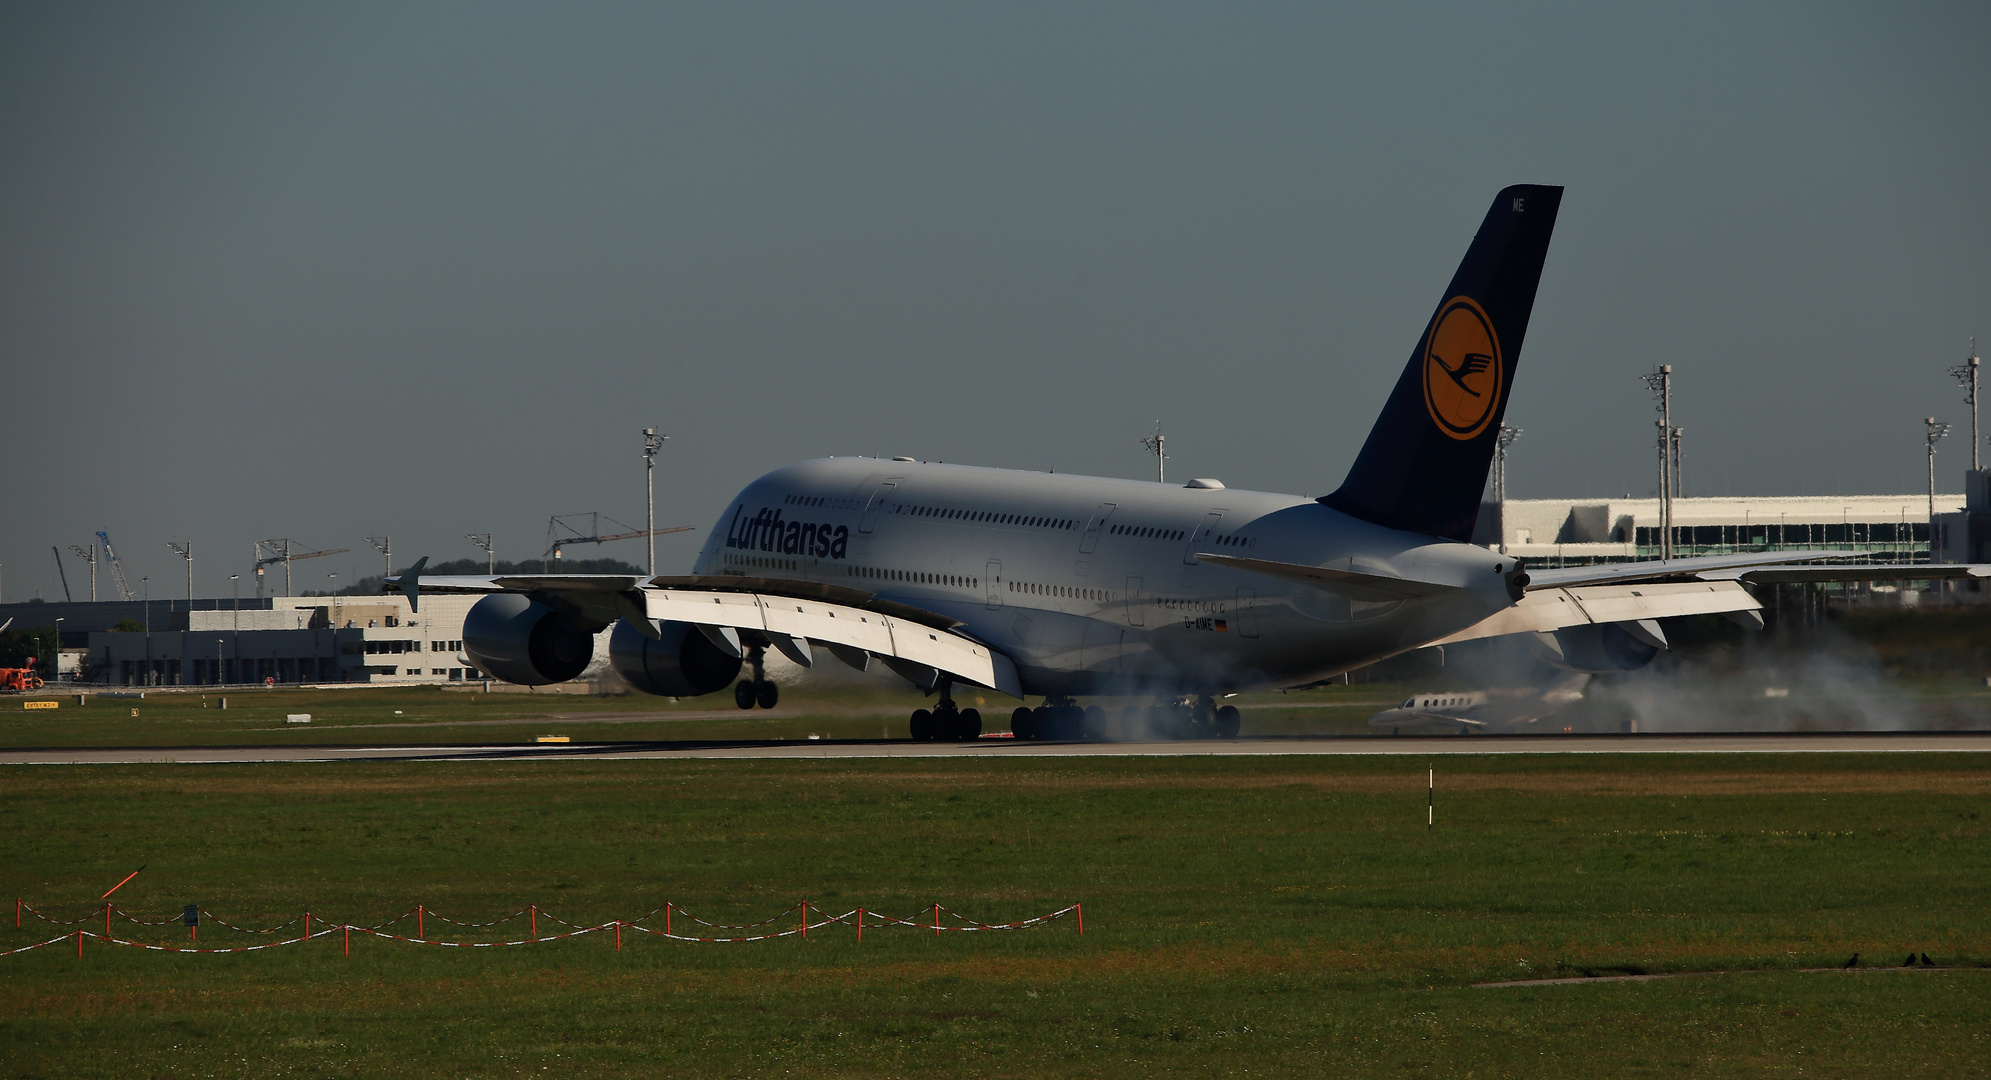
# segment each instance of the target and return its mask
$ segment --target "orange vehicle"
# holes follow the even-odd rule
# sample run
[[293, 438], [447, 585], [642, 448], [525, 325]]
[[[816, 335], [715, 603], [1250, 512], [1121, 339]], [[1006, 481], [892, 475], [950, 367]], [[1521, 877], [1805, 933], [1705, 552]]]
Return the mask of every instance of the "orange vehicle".
[[35, 658], [29, 658], [27, 662], [29, 666], [20, 668], [0, 668], [0, 691], [22, 692], [38, 690], [44, 688], [44, 680], [36, 674], [33, 666], [36, 662]]

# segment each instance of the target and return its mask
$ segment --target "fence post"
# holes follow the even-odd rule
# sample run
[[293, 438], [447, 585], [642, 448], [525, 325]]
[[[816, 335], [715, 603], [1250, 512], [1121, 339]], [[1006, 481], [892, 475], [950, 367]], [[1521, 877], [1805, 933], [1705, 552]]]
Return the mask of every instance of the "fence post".
[[344, 952], [344, 956], [350, 957], [350, 936], [351, 924], [345, 924], [343, 928]]
[[21, 927], [22, 913], [22, 900], [17, 897], [16, 906], [16, 925], [17, 929]]
[[79, 929], [76, 933], [76, 939], [77, 943], [76, 948], [77, 955], [80, 959], [83, 949], [83, 931]]
[[865, 910], [861, 907], [857, 909], [857, 940], [861, 943]]
[[934, 905], [933, 918], [934, 916], [934, 933], [937, 938], [940, 934], [941, 925], [940, 920], [940, 905], [936, 902]]
[[666, 910], [666, 932], [667, 936], [674, 936], [672, 930], [672, 918], [673, 904], [667, 901]]
[[531, 917], [531, 933], [534, 938], [537, 938], [536, 921], [536, 917], [537, 913], [536, 904], [530, 905]]
[[1075, 903], [1074, 908], [1077, 916], [1078, 932], [1082, 936], [1084, 932], [1084, 924], [1082, 907], [1082, 903]]
[[310, 926], [311, 915], [307, 910], [304, 914], [304, 940], [307, 944], [311, 935]]
[[806, 939], [808, 932], [808, 901], [804, 900], [801, 904], [801, 936]]
[[107, 900], [105, 912], [105, 938], [108, 939], [112, 936], [111, 931], [111, 915], [112, 911], [110, 903]]
[[618, 919], [615, 923], [615, 932], [616, 950], [620, 951], [622, 947], [622, 922]]
[[418, 920], [418, 938], [426, 941], [425, 928], [425, 909], [424, 905], [418, 904], [417, 912]]

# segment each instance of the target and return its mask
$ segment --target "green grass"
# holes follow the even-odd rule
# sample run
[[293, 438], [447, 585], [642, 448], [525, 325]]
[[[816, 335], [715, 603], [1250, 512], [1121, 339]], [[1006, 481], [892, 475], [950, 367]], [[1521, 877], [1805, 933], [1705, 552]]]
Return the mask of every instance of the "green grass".
[[[1975, 1076], [1991, 1069], [1983, 1022], [1990, 999], [1991, 921], [1983, 903], [1991, 764], [1974, 755], [1450, 757], [1439, 762], [1436, 830], [1425, 830], [1423, 762], [1361, 758], [591, 762], [11, 768], [0, 791], [0, 894], [75, 913], [140, 862], [150, 867], [117, 896], [132, 912], [160, 919], [195, 901], [233, 922], [272, 924], [309, 907], [323, 918], [376, 922], [418, 902], [463, 919], [493, 918], [532, 902], [579, 922], [635, 916], [668, 899], [721, 922], [763, 918], [796, 901], [909, 913], [937, 900], [980, 919], [1010, 919], [1084, 901], [1087, 925], [988, 935], [828, 931], [753, 945], [701, 946], [602, 935], [510, 950], [442, 950], [367, 939], [229, 956], [181, 956], [67, 944], [0, 960], [0, 1075], [1136, 1076], [1204, 1074], [1510, 1076]], [[1725, 973], [1648, 982], [1482, 991], [1475, 981], [1631, 971]], [[1799, 973], [1846, 962], [1893, 966], [1911, 949], [1957, 969], [1936, 973]], [[166, 927], [123, 932], [163, 943], [183, 936]], [[203, 946], [249, 940], [204, 926]], [[47, 934], [5, 928], [9, 947]]]

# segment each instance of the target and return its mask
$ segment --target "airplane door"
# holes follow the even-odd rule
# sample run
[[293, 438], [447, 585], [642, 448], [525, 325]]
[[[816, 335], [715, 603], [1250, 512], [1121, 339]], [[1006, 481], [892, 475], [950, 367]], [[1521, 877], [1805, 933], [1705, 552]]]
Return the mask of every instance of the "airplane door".
[[1259, 635], [1255, 617], [1255, 608], [1256, 594], [1254, 589], [1242, 588], [1237, 591], [1235, 617], [1239, 635], [1244, 638], [1257, 638]]
[[1202, 522], [1192, 533], [1183, 555], [1183, 563], [1192, 565], [1197, 564], [1195, 553], [1206, 550], [1209, 539], [1215, 532], [1224, 512], [1220, 510], [1214, 510], [1205, 516]]
[[896, 483], [887, 481], [879, 485], [864, 508], [858, 531], [862, 534], [872, 533], [882, 506], [886, 503], [895, 491]]
[[1082, 537], [1080, 551], [1087, 554], [1094, 553], [1100, 533], [1113, 512], [1117, 508], [1117, 504], [1108, 502], [1100, 505], [1086, 527]]
[[1138, 627], [1144, 625], [1144, 600], [1142, 596], [1143, 578], [1131, 576], [1126, 579], [1125, 600], [1126, 612], [1129, 625]]
[[986, 589], [986, 607], [991, 610], [1000, 609], [1003, 605], [1002, 593], [1003, 587], [1000, 561], [990, 560], [986, 565], [984, 578]]

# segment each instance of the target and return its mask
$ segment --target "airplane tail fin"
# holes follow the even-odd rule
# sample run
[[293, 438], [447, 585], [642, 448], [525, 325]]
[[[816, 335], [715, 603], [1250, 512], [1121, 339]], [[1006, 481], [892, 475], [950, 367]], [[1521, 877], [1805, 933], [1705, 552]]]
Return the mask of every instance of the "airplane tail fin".
[[1563, 191], [1559, 186], [1519, 185], [1499, 192], [1341, 488], [1317, 501], [1345, 514], [1389, 527], [1467, 542], [1473, 529]]

